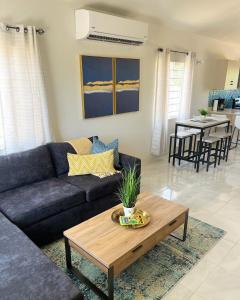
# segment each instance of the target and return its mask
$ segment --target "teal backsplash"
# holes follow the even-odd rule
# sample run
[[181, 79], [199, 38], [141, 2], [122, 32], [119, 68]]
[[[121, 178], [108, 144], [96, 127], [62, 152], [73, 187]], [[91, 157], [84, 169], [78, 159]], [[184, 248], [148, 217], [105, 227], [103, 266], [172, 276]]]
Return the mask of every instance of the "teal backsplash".
[[235, 98], [240, 97], [240, 89], [236, 89], [238, 90], [213, 90], [209, 92], [209, 106], [212, 106], [212, 100], [221, 98], [224, 99], [225, 99], [225, 108], [232, 108], [232, 99]]

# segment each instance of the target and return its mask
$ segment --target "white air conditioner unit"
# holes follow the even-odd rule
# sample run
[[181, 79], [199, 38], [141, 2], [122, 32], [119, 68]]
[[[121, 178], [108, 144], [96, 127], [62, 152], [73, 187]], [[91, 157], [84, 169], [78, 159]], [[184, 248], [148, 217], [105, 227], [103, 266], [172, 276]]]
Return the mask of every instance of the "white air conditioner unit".
[[76, 23], [76, 39], [86, 39], [117, 43], [127, 44], [134, 45], [139, 45], [143, 44], [146, 40], [148, 36], [148, 24], [141, 22], [107, 14], [84, 9], [80, 9], [75, 11]]

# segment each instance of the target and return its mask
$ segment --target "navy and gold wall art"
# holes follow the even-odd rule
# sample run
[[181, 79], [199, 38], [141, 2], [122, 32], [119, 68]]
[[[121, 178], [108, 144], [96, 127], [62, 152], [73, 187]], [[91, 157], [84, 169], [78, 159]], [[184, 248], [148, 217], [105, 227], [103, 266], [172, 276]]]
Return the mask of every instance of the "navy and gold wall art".
[[140, 63], [139, 59], [116, 58], [116, 113], [118, 114], [122, 113], [138, 111], [139, 109], [139, 103], [140, 71]]
[[82, 83], [83, 105], [84, 118], [91, 118], [110, 115], [114, 114], [114, 98], [113, 91], [114, 93], [113, 82], [113, 59], [105, 57], [81, 56], [81, 71]]
[[83, 110], [85, 118], [90, 118], [137, 111], [139, 110], [139, 90], [140, 84], [139, 80], [140, 74], [140, 59], [117, 58], [86, 56], [80, 56], [81, 66], [82, 91], [83, 101]]

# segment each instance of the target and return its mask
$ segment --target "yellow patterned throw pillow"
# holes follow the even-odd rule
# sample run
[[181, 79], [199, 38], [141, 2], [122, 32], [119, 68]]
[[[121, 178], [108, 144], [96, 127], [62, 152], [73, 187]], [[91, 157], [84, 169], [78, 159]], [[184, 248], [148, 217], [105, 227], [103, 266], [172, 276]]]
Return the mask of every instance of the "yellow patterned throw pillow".
[[105, 152], [96, 154], [83, 155], [73, 154], [68, 153], [67, 156], [68, 161], [69, 165], [69, 171], [68, 175], [70, 176], [83, 175], [92, 174], [97, 176], [101, 178], [104, 177], [115, 174], [117, 172], [119, 172], [114, 169], [113, 165], [114, 163], [114, 150], [110, 150]]

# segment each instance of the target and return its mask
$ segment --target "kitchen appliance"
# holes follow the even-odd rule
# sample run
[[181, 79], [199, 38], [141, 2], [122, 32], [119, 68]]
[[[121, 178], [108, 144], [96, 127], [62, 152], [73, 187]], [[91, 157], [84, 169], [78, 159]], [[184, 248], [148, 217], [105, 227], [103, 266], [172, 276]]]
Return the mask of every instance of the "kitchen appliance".
[[218, 110], [220, 110], [220, 111], [224, 110], [225, 106], [225, 99], [219, 99], [218, 104]]
[[219, 110], [218, 109], [218, 100], [213, 100], [212, 110], [215, 111]]
[[240, 98], [234, 98], [232, 104], [232, 108], [235, 109], [240, 109]]
[[212, 102], [214, 112], [215, 111], [217, 110], [220, 111], [224, 110], [225, 106], [225, 99], [220, 98], [218, 99], [214, 99]]

